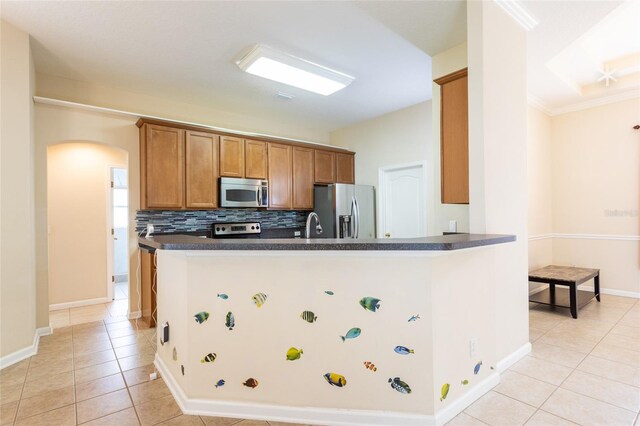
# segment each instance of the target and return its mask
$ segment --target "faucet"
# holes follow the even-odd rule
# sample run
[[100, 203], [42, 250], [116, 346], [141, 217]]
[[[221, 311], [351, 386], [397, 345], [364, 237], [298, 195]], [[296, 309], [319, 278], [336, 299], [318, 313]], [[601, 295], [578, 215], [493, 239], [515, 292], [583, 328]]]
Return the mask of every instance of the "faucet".
[[310, 238], [310, 234], [311, 220], [315, 217], [317, 225], [316, 226], [316, 233], [318, 234], [322, 234], [323, 230], [318, 216], [315, 212], [311, 212], [308, 216], [306, 221], [305, 234], [305, 238], [308, 239]]

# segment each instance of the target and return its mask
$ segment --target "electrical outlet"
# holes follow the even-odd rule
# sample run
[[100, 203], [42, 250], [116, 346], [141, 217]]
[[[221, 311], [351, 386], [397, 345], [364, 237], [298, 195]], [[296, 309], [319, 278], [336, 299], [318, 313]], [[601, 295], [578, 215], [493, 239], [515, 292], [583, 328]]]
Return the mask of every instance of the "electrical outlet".
[[469, 340], [470, 358], [476, 358], [477, 352], [478, 341], [477, 338], [473, 338]]

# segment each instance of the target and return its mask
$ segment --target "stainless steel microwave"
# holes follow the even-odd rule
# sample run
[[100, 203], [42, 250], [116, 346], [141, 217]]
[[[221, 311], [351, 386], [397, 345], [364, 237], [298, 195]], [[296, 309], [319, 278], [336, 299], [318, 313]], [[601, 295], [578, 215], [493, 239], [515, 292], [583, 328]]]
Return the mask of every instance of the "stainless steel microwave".
[[268, 181], [255, 179], [230, 178], [222, 177], [220, 180], [220, 189], [221, 207], [251, 208], [268, 207]]

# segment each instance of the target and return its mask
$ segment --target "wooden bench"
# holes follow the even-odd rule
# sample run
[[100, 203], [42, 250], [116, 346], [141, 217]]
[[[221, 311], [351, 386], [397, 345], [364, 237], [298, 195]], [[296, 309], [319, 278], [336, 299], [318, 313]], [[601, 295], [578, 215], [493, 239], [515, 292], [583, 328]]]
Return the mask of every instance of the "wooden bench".
[[[543, 268], [535, 270], [529, 273], [529, 282], [547, 283], [549, 288], [533, 294], [529, 296], [529, 301], [552, 306], [570, 308], [572, 317], [577, 320], [578, 314], [578, 309], [590, 302], [595, 297], [598, 302], [600, 301], [599, 282], [599, 269], [582, 268], [550, 265]], [[582, 291], [578, 291], [578, 286], [583, 283], [594, 278], [594, 292]], [[557, 285], [568, 286], [568, 291], [562, 291], [558, 292], [555, 287]]]

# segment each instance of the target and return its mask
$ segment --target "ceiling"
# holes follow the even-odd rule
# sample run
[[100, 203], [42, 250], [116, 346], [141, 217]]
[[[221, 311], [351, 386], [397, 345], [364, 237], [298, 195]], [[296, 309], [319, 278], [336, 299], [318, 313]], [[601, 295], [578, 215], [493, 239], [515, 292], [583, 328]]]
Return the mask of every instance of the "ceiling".
[[[431, 99], [431, 56], [466, 41], [466, 6], [463, 0], [431, 1], [208, 1], [201, 2], [73, 1], [38, 2], [2, 0], [2, 18], [31, 34], [35, 64], [38, 72], [130, 91], [276, 122], [284, 119], [306, 124], [316, 132], [327, 132]], [[562, 109], [568, 105], [605, 97], [634, 89], [625, 79], [625, 88], [613, 83], [604, 89], [597, 66], [621, 58], [605, 35], [621, 25], [611, 19], [625, 7], [640, 0], [548, 1], [530, 0], [521, 2], [540, 22], [527, 36], [528, 88], [531, 98], [549, 111]], [[241, 72], [234, 62], [255, 43], [262, 43], [353, 76], [357, 79], [345, 89], [326, 97]], [[640, 41], [640, 25], [619, 33]], [[583, 54], [586, 39], [592, 40], [590, 51], [598, 50], [598, 58]], [[275, 97], [279, 91], [295, 96], [291, 101]], [[573, 60], [582, 48], [582, 60]], [[624, 13], [634, 17], [637, 8]]]
[[[58, 1], [54, 2], [2, 1], [3, 18], [32, 35], [34, 61], [38, 72], [81, 81], [85, 81], [245, 115], [264, 118], [303, 120], [324, 131], [329, 131], [431, 99], [431, 58], [427, 53], [442, 51], [466, 40], [466, 9], [463, 1], [398, 3], [391, 1], [372, 4], [365, 2], [225, 2], [221, 1], [197, 2], [78, 2]], [[262, 43], [353, 76], [356, 80], [345, 89], [327, 97], [308, 92], [242, 72], [235, 64], [241, 53], [257, 43]], [[291, 100], [283, 100], [275, 97], [278, 90], [296, 97]], [[407, 33], [423, 41], [416, 45], [402, 36]]]

